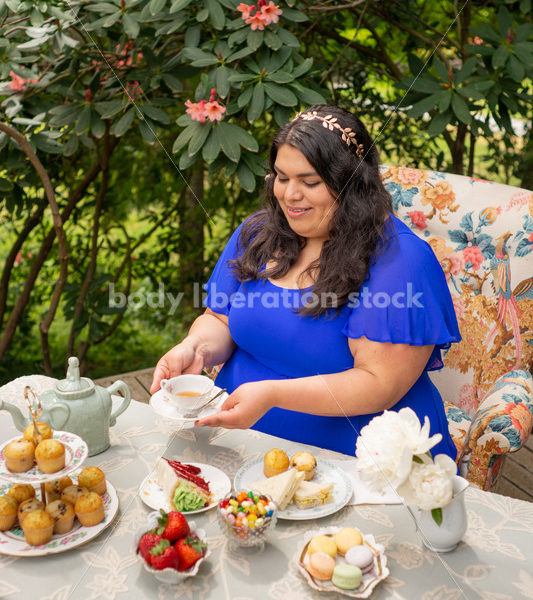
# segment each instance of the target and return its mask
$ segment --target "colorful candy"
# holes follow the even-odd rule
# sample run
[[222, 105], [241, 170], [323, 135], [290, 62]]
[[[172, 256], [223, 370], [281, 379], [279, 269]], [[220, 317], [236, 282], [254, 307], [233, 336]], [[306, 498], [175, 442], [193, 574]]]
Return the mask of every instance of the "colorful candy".
[[268, 497], [261, 495], [256, 495], [252, 492], [241, 491], [237, 494], [232, 495], [231, 497], [221, 501], [219, 505], [222, 516], [235, 528], [246, 528], [253, 529], [264, 525], [269, 522], [274, 513], [274, 505], [270, 503]]

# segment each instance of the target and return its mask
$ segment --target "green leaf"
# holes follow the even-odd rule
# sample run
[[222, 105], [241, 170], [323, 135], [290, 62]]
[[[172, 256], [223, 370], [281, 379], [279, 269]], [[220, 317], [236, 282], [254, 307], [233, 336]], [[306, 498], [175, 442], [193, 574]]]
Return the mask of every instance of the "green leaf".
[[181, 92], [183, 88], [180, 80], [175, 76], [168, 73], [163, 73], [162, 78], [165, 84], [174, 92]]
[[533, 63], [533, 54], [530, 52], [526, 42], [523, 42], [512, 45], [513, 51], [522, 63], [528, 67]]
[[435, 69], [440, 80], [446, 83], [450, 82], [449, 81], [449, 74], [448, 70], [442, 61], [436, 56], [435, 56], [433, 61], [433, 65]]
[[441, 84], [433, 78], [427, 75], [423, 75], [413, 80], [410, 86], [410, 89], [416, 91], [426, 93], [438, 93], [443, 89]]
[[284, 44], [289, 47], [298, 48], [300, 47], [300, 43], [298, 39], [290, 32], [286, 29], [278, 28], [277, 34]]
[[134, 119], [135, 113], [135, 109], [131, 108], [124, 113], [119, 120], [114, 123], [113, 124], [110, 131], [112, 135], [119, 137], [125, 134], [132, 124]]
[[272, 53], [270, 59], [267, 66], [267, 70], [270, 72], [278, 71], [288, 60], [291, 56], [292, 52], [289, 48], [283, 46], [280, 50]]
[[277, 105], [274, 110], [274, 118], [279, 127], [288, 121], [291, 115], [291, 112], [289, 108]]
[[292, 74], [285, 71], [277, 71], [267, 75], [266, 80], [281, 84], [293, 82], [294, 78]]
[[216, 70], [215, 77], [215, 85], [218, 95], [222, 98], [226, 98], [229, 92], [230, 84], [229, 77], [232, 71], [226, 67], [222, 66]]
[[219, 63], [218, 57], [210, 53], [204, 51], [198, 48], [190, 47], [186, 47], [183, 51], [183, 56], [186, 58], [191, 60], [191, 66], [208, 66]]
[[264, 87], [267, 94], [273, 101], [284, 106], [294, 106], [298, 104], [298, 99], [294, 93], [289, 89], [285, 87], [279, 85], [275, 83], [265, 83]]
[[94, 136], [99, 139], [104, 135], [105, 131], [105, 124], [96, 111], [91, 111], [91, 131]]
[[431, 509], [431, 514], [433, 519], [438, 526], [441, 526], [443, 519], [442, 508]]
[[252, 152], [258, 152], [259, 148], [258, 143], [254, 137], [244, 129], [237, 125], [232, 123], [225, 123], [224, 126], [225, 130], [233, 136], [239, 145]]
[[309, 20], [306, 14], [298, 10], [288, 8], [284, 7], [283, 10], [283, 15], [282, 17], [290, 21], [297, 22], [305, 22]]
[[146, 118], [138, 121], [140, 131], [143, 138], [147, 143], [152, 143], [156, 141], [155, 128], [153, 122], [149, 119]]
[[205, 8], [197, 12], [196, 16], [196, 20], [201, 23], [202, 22], [204, 22], [209, 16], [209, 11]]
[[255, 176], [246, 165], [243, 161], [240, 161], [237, 170], [237, 176], [241, 185], [245, 191], [249, 192], [253, 192], [255, 188], [256, 184]]
[[248, 28], [243, 28], [236, 31], [229, 36], [228, 41], [228, 45], [230, 49], [237, 44], [241, 43], [247, 38], [248, 32]]
[[226, 59], [225, 63], [230, 63], [242, 58], [248, 56], [254, 52], [255, 52], [255, 49], [251, 47], [246, 47], [232, 54]]
[[464, 63], [459, 71], [454, 73], [453, 77], [453, 81], [456, 86], [464, 82], [467, 78], [471, 76], [477, 65], [478, 61], [475, 57], [469, 57]]
[[413, 455], [412, 460], [414, 462], [420, 464], [424, 464], [424, 463], [423, 459], [416, 455]]
[[96, 109], [102, 118], [106, 119], [112, 117], [122, 110], [124, 104], [124, 100], [119, 99], [114, 100], [96, 103], [95, 106]]
[[203, 123], [199, 123], [200, 126], [197, 134], [191, 138], [188, 148], [188, 154], [192, 156], [196, 154], [201, 149], [210, 133], [212, 126], [210, 120]]
[[518, 27], [515, 33], [514, 39], [514, 43], [526, 41], [533, 35], [533, 23], [524, 23]]
[[232, 128], [228, 126], [229, 124], [223, 121], [217, 124], [216, 129], [219, 143], [225, 155], [232, 161], [238, 163], [240, 156], [240, 146], [234, 136]]
[[186, 47], [197, 47], [200, 41], [201, 33], [201, 25], [194, 25], [192, 26], [188, 26], [185, 33], [185, 38], [184, 42]]
[[437, 101], [438, 103], [439, 94], [433, 94], [415, 103], [409, 110], [407, 115], [411, 118], [418, 118], [436, 107]]
[[454, 113], [460, 121], [468, 125], [472, 122], [472, 117], [468, 106], [461, 96], [457, 94], [453, 94], [451, 101], [451, 106]]
[[47, 135], [43, 133], [39, 133], [32, 135], [31, 140], [39, 150], [47, 153], [54, 154], [62, 153], [64, 148], [60, 143], [52, 139]]
[[517, 82], [521, 82], [525, 77], [525, 69], [522, 63], [513, 55], [511, 55], [507, 64], [507, 71], [513, 80]]
[[167, 113], [163, 110], [152, 105], [154, 104], [145, 103], [140, 107], [142, 111], [152, 119], [167, 125], [170, 124], [170, 118]]
[[432, 119], [428, 127], [428, 134], [433, 137], [439, 135], [446, 127], [451, 120], [452, 114], [450, 110], [449, 110], [444, 113], [437, 113]]
[[139, 33], [140, 27], [139, 23], [132, 17], [126, 13], [122, 16], [122, 22], [124, 29], [125, 33], [127, 34], [129, 38], [133, 39], [137, 38]]
[[210, 164], [216, 159], [219, 154], [221, 149], [216, 130], [216, 128], [212, 128], [208, 137], [202, 148], [202, 156], [205, 161]]
[[83, 107], [83, 108], [76, 122], [75, 127], [75, 131], [78, 135], [85, 132], [89, 125], [91, 118], [91, 112], [90, 107], [87, 105]]
[[76, 120], [79, 113], [81, 112], [82, 108], [76, 105], [61, 105], [53, 108], [49, 111], [52, 116], [50, 120], [50, 124], [59, 127], [72, 124]]
[[265, 98], [264, 85], [260, 82], [255, 85], [253, 89], [253, 93], [251, 101], [248, 107], [247, 118], [250, 123], [252, 123], [259, 118], [263, 111], [264, 107]]
[[279, 36], [269, 30], [265, 32], [264, 39], [265, 44], [270, 48], [274, 50], [278, 50], [283, 44], [283, 43]]
[[155, 15], [159, 13], [165, 8], [167, 0], [151, 0], [149, 4], [149, 8], [151, 15]]
[[223, 29], [225, 22], [225, 17], [224, 12], [217, 0], [205, 0], [207, 9], [209, 13], [209, 17], [214, 28], [219, 30]]
[[497, 43], [501, 43], [502, 40], [500, 35], [489, 25], [484, 21], [481, 25], [472, 28], [473, 34], [479, 37], [483, 40], [486, 41], [486, 40]]
[[[6, 179], [0, 177], [0, 191], [2, 191], [7, 192], [12, 190], [14, 186], [12, 182], [10, 180]], [[71, 136], [75, 139], [76, 139], [75, 136]]]
[[457, 91], [460, 95], [467, 99], [480, 100], [485, 99], [486, 94], [476, 88], [471, 84], [464, 86], [458, 88]]
[[304, 61], [293, 70], [292, 74], [295, 79], [300, 77], [309, 71], [313, 64], [313, 59], [311, 58], [306, 58]]
[[492, 66], [496, 69], [504, 66], [506, 62], [510, 55], [509, 50], [504, 44], [497, 49], [492, 58]]
[[498, 13], [498, 23], [500, 31], [502, 36], [506, 37], [508, 32], [511, 28], [511, 16], [508, 9], [504, 6], [501, 6]]
[[237, 103], [238, 107], [242, 109], [244, 106], [248, 105], [252, 97], [253, 92], [254, 88], [251, 86], [249, 86], [240, 94], [237, 100]]
[[68, 140], [64, 147], [64, 151], [63, 154], [68, 157], [68, 156], [72, 156], [77, 150], [79, 146], [79, 141], [77, 136], [75, 135], [71, 135]]
[[295, 92], [298, 97], [303, 103], [310, 104], [314, 104], [325, 103], [325, 98], [321, 94], [310, 88], [305, 87], [298, 83], [294, 83], [290, 86]]
[[263, 42], [264, 35], [262, 31], [257, 31], [259, 30], [254, 31], [250, 30], [247, 36], [247, 45], [254, 50], [256, 50], [260, 47]]
[[175, 153], [179, 152], [190, 140], [194, 135], [198, 135], [200, 132], [200, 123], [195, 121], [190, 124], [179, 134], [174, 143], [172, 148], [172, 152]]
[[438, 106], [439, 112], [444, 113], [449, 108], [451, 101], [452, 94], [451, 90], [447, 89], [442, 91], [438, 96]]
[[179, 11], [185, 8], [191, 4], [192, 0], [174, 0], [171, 5], [170, 12], [170, 13], [174, 13]]

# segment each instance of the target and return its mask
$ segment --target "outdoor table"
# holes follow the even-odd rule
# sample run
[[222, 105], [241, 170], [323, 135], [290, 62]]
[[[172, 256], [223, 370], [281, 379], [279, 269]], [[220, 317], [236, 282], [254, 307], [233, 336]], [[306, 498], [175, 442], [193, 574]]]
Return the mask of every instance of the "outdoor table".
[[[148, 405], [133, 402], [111, 430], [111, 447], [105, 452], [88, 459], [85, 464], [100, 466], [117, 490], [120, 500], [119, 513], [111, 526], [91, 542], [63, 553], [41, 557], [19, 558], [0, 554], [0, 598], [36, 600], [133, 599], [261, 599], [290, 600], [342, 598], [339, 594], [324, 594], [313, 591], [295, 566], [305, 532], [328, 526], [356, 526], [364, 533], [370, 533], [385, 547], [391, 575], [375, 589], [372, 598], [376, 600], [452, 600], [485, 598], [495, 600], [514, 600], [533, 597], [533, 561], [531, 549], [533, 526], [533, 504], [471, 488], [465, 492], [469, 526], [463, 541], [452, 553], [438, 554], [425, 549], [418, 536], [411, 516], [403, 505], [373, 505], [347, 506], [332, 516], [309, 521], [279, 521], [263, 553], [237, 556], [230, 553], [216, 522], [216, 509], [189, 517], [207, 532], [212, 555], [201, 565], [198, 575], [176, 586], [161, 584], [145, 570], [133, 553], [132, 535], [151, 510], [143, 504], [138, 494], [139, 484], [153, 468], [157, 457], [163, 455], [185, 461], [208, 463], [223, 470], [231, 479], [242, 464], [274, 447], [282, 447], [288, 452], [307, 449], [320, 458], [346, 459], [343, 455], [291, 442], [253, 431], [210, 429], [176, 431], [175, 426], [157, 416]], [[0, 415], [0, 440], [18, 435], [9, 415], [3, 411]]]

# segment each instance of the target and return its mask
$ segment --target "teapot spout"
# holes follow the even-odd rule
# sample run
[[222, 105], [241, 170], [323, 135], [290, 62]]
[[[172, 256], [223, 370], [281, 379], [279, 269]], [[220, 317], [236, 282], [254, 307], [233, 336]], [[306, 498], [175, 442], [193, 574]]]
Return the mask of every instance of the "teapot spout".
[[11, 415], [13, 422], [15, 426], [19, 431], [23, 431], [31, 422], [29, 418], [25, 418], [19, 408], [3, 400], [0, 400], [0, 410], [4, 410], [8, 411]]

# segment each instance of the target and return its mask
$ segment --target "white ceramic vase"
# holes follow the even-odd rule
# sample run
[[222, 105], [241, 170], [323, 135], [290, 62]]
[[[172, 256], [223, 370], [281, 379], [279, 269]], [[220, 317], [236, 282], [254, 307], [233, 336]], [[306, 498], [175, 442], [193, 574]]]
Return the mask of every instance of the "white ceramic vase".
[[435, 522], [430, 511], [422, 510], [416, 508], [411, 511], [416, 523], [417, 529], [420, 533], [424, 545], [431, 550], [437, 552], [448, 552], [454, 550], [462, 538], [467, 528], [467, 517], [464, 502], [464, 491], [469, 485], [468, 481], [459, 476], [455, 476], [453, 480], [453, 497], [450, 503], [446, 506], [442, 508], [442, 522], [440, 526]]

